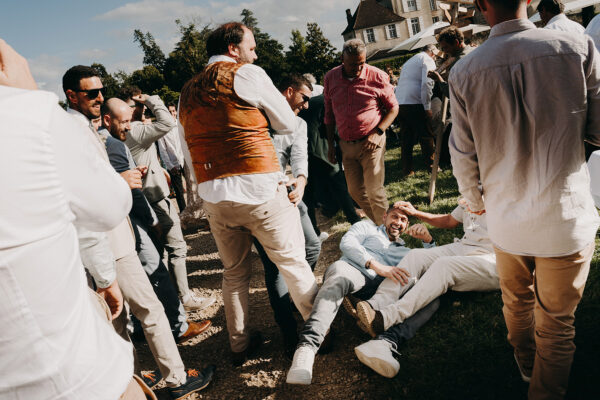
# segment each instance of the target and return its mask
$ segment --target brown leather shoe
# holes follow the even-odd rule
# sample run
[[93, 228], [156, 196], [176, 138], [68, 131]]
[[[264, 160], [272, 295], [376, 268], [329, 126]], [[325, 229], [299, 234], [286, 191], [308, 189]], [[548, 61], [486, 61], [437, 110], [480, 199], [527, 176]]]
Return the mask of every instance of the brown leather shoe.
[[212, 324], [210, 320], [204, 320], [197, 323], [195, 322], [188, 322], [189, 327], [184, 334], [177, 339], [177, 343], [180, 344], [186, 341], [199, 335], [207, 330]]

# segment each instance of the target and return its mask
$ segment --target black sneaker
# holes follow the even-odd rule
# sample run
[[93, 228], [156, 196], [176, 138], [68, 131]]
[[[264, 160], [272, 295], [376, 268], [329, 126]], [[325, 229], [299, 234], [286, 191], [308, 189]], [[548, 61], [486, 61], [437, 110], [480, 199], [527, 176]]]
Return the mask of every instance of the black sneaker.
[[185, 384], [174, 388], [169, 388], [170, 396], [175, 400], [182, 399], [188, 395], [199, 391], [205, 388], [212, 380], [216, 368], [214, 365], [210, 365], [200, 372], [194, 369], [187, 370], [187, 380]]
[[151, 390], [155, 388], [162, 379], [162, 374], [161, 376], [160, 370], [156, 370], [144, 374], [143, 373], [141, 377], [144, 382]]

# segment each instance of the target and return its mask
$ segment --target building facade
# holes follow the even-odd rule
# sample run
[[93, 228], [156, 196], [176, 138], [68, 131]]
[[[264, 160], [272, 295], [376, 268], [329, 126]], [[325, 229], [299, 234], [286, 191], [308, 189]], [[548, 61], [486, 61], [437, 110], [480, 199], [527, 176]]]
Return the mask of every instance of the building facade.
[[342, 35], [346, 41], [352, 38], [360, 38], [365, 42], [367, 49], [367, 58], [371, 59], [380, 51], [389, 49], [418, 33], [438, 21], [442, 20], [443, 11], [439, 8], [436, 0], [361, 0], [353, 15], [350, 9], [345, 10], [348, 24]]

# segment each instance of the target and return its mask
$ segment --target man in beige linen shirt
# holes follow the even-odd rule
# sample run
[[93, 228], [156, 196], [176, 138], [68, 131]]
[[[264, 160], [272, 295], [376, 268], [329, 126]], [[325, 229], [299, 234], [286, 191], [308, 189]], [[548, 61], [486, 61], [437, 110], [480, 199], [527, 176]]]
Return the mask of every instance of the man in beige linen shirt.
[[[584, 158], [584, 139], [600, 145], [600, 65], [592, 40], [582, 35], [536, 28], [527, 18], [525, 0], [476, 0], [492, 29], [488, 40], [454, 66], [449, 78], [453, 123], [450, 146], [454, 172], [461, 192], [474, 212], [486, 210], [490, 237], [495, 247], [509, 341], [515, 350], [515, 355], [523, 380], [530, 381], [529, 398], [561, 398], [565, 396], [574, 352], [574, 312], [581, 298], [589, 270], [599, 220], [589, 190], [589, 177]], [[478, 188], [479, 180], [483, 187], [485, 202]], [[553, 77], [552, 84], [548, 84], [547, 77]]]

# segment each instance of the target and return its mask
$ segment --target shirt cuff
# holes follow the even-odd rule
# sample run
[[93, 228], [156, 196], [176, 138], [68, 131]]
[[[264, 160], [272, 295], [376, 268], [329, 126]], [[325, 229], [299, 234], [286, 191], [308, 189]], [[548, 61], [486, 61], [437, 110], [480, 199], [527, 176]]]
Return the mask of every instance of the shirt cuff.
[[429, 243], [427, 243], [423, 241], [422, 244], [423, 242], [423, 248], [431, 248], [436, 247], [436, 245], [435, 240], [433, 240]]

